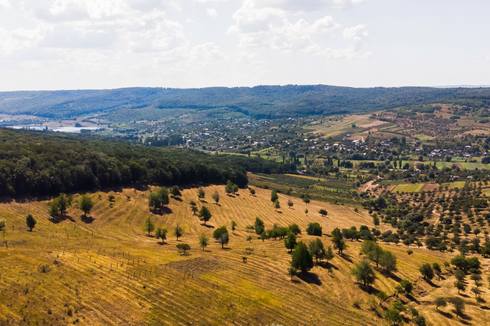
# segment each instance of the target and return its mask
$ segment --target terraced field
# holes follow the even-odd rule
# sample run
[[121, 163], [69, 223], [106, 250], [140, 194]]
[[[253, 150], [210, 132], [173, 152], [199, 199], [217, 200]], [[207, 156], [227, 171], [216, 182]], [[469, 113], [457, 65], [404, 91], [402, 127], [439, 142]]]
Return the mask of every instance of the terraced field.
[[392, 191], [395, 192], [400, 192], [413, 193], [420, 192], [423, 188], [425, 185], [425, 183], [418, 183], [416, 184], [400, 184], [395, 187]]
[[[207, 186], [204, 202], [197, 201], [196, 189], [183, 189], [182, 199], [171, 199], [167, 209], [157, 215], [148, 210], [147, 198], [151, 189], [121, 189], [117, 192], [95, 193], [90, 194], [96, 204], [92, 213], [84, 218], [75, 203], [64, 218], [51, 221], [47, 213], [49, 200], [34, 201], [5, 199], [0, 204], [0, 211], [7, 222], [6, 232], [2, 236], [5, 244], [0, 250], [0, 324], [13, 325], [195, 325], [343, 325], [382, 325], [381, 308], [372, 311], [367, 301], [380, 289], [392, 295], [394, 286], [402, 279], [410, 279], [415, 285], [413, 296], [397, 298], [411, 306], [415, 306], [435, 325], [478, 325], [487, 320], [487, 311], [471, 303], [468, 289], [466, 315], [471, 317], [459, 320], [450, 307], [437, 311], [432, 303], [435, 296], [456, 295], [448, 273], [431, 285], [421, 279], [417, 267], [424, 262], [444, 262], [456, 254], [434, 252], [411, 247], [415, 254], [407, 255], [405, 246], [380, 244], [398, 257], [400, 269], [393, 275], [387, 275], [379, 268], [376, 273], [378, 279], [371, 288], [365, 289], [356, 284], [349, 270], [364, 257], [359, 255], [360, 242], [348, 242], [349, 247], [343, 256], [336, 255], [328, 264], [318, 264], [305, 276], [290, 279], [286, 272], [290, 258], [282, 240], [258, 240], [255, 235], [246, 231], [245, 226], [252, 225], [256, 217], [260, 217], [270, 229], [275, 222], [281, 227], [296, 222], [304, 232], [297, 240], [307, 242], [315, 238], [304, 233], [309, 222], [319, 222], [326, 235], [336, 227], [344, 228], [363, 225], [373, 227], [371, 218], [365, 211], [355, 212], [352, 208], [313, 201], [308, 205], [296, 198], [278, 195], [283, 207], [289, 198], [295, 204], [291, 209], [283, 208], [276, 212], [272, 207], [269, 190], [259, 189], [254, 197], [246, 189], [233, 196], [226, 196], [223, 186]], [[157, 225], [171, 230], [178, 224], [185, 230], [178, 242], [171, 232], [164, 245], [141, 228], [148, 216], [152, 216]], [[210, 239], [215, 228], [226, 225], [230, 231], [230, 243], [225, 249], [213, 242], [203, 251], [198, 246], [198, 235], [204, 232]], [[209, 208], [213, 216], [205, 227], [190, 210], [188, 204], [191, 199]], [[33, 232], [27, 231], [24, 217], [31, 212], [39, 222]], [[177, 243], [188, 243], [193, 248], [186, 256], [176, 250]], [[222, 196], [218, 206], [211, 203], [210, 195], [216, 191]], [[235, 233], [231, 233], [231, 219], [239, 224]], [[320, 208], [328, 209], [328, 218], [317, 213]], [[331, 246], [329, 237], [323, 236], [321, 241]], [[490, 300], [489, 290], [483, 289], [485, 299]], [[50, 270], [44, 273], [40, 267], [46, 263]], [[115, 195], [115, 202], [108, 201], [109, 195]], [[388, 226], [382, 225], [380, 231], [388, 231]], [[248, 256], [246, 248], [254, 249]], [[303, 213], [307, 207], [310, 213]]]

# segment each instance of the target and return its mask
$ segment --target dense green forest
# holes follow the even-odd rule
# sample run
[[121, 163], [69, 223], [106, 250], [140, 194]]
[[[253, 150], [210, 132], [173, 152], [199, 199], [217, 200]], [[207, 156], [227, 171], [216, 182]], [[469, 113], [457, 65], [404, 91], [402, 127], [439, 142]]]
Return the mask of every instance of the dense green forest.
[[258, 158], [224, 155], [209, 155], [196, 151], [178, 148], [151, 148], [119, 142], [102, 141], [69, 137], [44, 135], [38, 132], [26, 132], [0, 128], [0, 195], [37, 195], [56, 194], [61, 192], [95, 190], [100, 187], [114, 187], [128, 185], [135, 183], [172, 185], [188, 185], [198, 183], [225, 183], [228, 179], [242, 187], [246, 186], [248, 182], [246, 171], [266, 173], [283, 173], [294, 169], [294, 167]]
[[70, 118], [88, 114], [114, 112], [120, 110], [135, 110], [144, 108], [165, 110], [166, 109], [180, 109], [209, 110], [224, 109], [242, 113], [257, 118], [270, 118], [319, 114], [327, 115], [332, 114], [364, 112], [393, 108], [399, 106], [433, 102], [441, 100], [490, 102], [490, 88], [441, 88], [417, 87], [385, 88], [381, 87], [369, 88], [356, 88], [320, 85], [304, 86], [289, 85], [287, 86], [265, 86], [229, 88], [222, 87], [195, 89], [147, 88], [131, 88], [108, 90], [39, 91], [0, 92], [0, 113], [13, 114], [27, 114], [50, 118]]

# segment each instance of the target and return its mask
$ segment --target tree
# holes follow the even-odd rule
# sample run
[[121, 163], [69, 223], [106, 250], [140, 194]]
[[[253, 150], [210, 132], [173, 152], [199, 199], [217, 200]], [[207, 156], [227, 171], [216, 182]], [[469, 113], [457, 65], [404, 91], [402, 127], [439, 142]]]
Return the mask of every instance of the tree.
[[455, 258], [451, 259], [451, 264], [456, 266], [459, 270], [460, 269], [464, 271], [467, 271], [469, 267], [468, 261], [464, 255], [457, 255]]
[[376, 296], [379, 300], [380, 301], [379, 304], [380, 305], [390, 297], [386, 294], [386, 292], [381, 291], [377, 293]]
[[199, 212], [198, 216], [201, 221], [204, 221], [205, 226], [206, 224], [206, 222], [209, 221], [212, 216], [212, 215], [208, 208], [204, 206], [203, 205]]
[[280, 205], [279, 201], [277, 200], [275, 200], [273, 205], [275, 210], [277, 211], [277, 209], [281, 208]]
[[450, 300], [448, 301], [453, 304], [456, 312], [459, 317], [463, 312], [465, 307], [464, 301], [460, 298], [456, 297], [448, 299]]
[[383, 251], [383, 253], [380, 258], [379, 263], [381, 266], [385, 268], [388, 273], [392, 273], [391, 272], [396, 270], [397, 260], [396, 256], [389, 251]]
[[319, 239], [315, 239], [309, 243], [309, 249], [310, 253], [316, 260], [317, 263], [319, 259], [321, 260], [325, 258], [326, 256], [326, 252], [323, 244], [321, 240]]
[[305, 209], [305, 213], [307, 216], [308, 212], [308, 209]]
[[327, 247], [327, 249], [324, 257], [327, 261], [327, 262], [335, 257], [334, 256], [331, 246]]
[[286, 240], [284, 238], [285, 246], [286, 248], [290, 250], [290, 252], [293, 250], [296, 244], [296, 235], [290, 231], [288, 231]]
[[362, 282], [364, 286], [374, 283], [374, 282], [376, 278], [374, 271], [369, 263], [369, 262], [363, 260], [363, 261], [359, 262], [351, 271], [352, 275], [354, 275], [356, 279], [356, 281], [361, 282]]
[[434, 278], [434, 273], [432, 268], [430, 264], [428, 263], [424, 263], [419, 269], [425, 280], [430, 280]]
[[203, 199], [205, 198], [205, 192], [202, 187], [199, 187], [197, 191], [198, 198], [202, 200]]
[[235, 184], [233, 184], [232, 189], [232, 193], [234, 194], [238, 192], [239, 190], [239, 186]]
[[319, 212], [319, 214], [323, 215], [322, 216], [322, 217], [327, 216], [328, 212], [324, 209], [320, 209]]
[[218, 204], [220, 199], [219, 193], [216, 191], [212, 194], [211, 198], [212, 196], [212, 198], [215, 202], [215, 204]]
[[51, 201], [50, 207], [48, 211], [48, 212], [51, 217], [54, 217], [59, 215], [59, 210], [58, 205], [55, 199], [52, 203]]
[[178, 242], [178, 238], [183, 236], [183, 229], [177, 224], [174, 229], [174, 236], [176, 236]]
[[342, 252], [346, 247], [346, 245], [343, 239], [343, 237], [342, 233], [339, 228], [337, 228], [332, 231], [332, 241], [334, 244], [334, 248], [339, 250], [339, 254], [342, 254]]
[[377, 214], [373, 214], [373, 223], [375, 226], [379, 226], [380, 222], [379, 217], [378, 218]]
[[288, 226], [289, 230], [295, 234], [296, 235], [301, 234], [301, 231], [298, 225], [296, 224], [292, 224]]
[[255, 189], [251, 188], [249, 188], [249, 191], [252, 196], [254, 196], [256, 192]]
[[26, 218], [26, 223], [28, 227], [29, 227], [31, 232], [32, 232], [32, 231], [35, 226], [37, 222], [34, 217], [30, 214], [28, 214]]
[[303, 275], [304, 274], [313, 267], [313, 259], [307, 248], [306, 244], [302, 242], [298, 242], [292, 254], [292, 257], [291, 266], [302, 271]]
[[158, 227], [156, 230], [155, 235], [156, 239], [161, 239], [161, 243], [163, 244], [167, 237], [167, 230], [166, 228]]
[[235, 221], [233, 219], [231, 222], [231, 227], [233, 234], [236, 229], [237, 225]]
[[459, 281], [463, 281], [464, 280], [466, 276], [463, 271], [459, 270], [456, 270], [454, 273], [455, 278]]
[[169, 203], [169, 192], [167, 188], [166, 187], [162, 187], [158, 189], [157, 193], [156, 193], [160, 200], [162, 206], [167, 206]]
[[148, 237], [155, 229], [155, 225], [152, 220], [151, 217], [152, 216], [148, 216], [145, 221], [144, 226], [144, 230], [148, 232]]
[[213, 233], [213, 238], [217, 240], [222, 246], [223, 249], [225, 247], [223, 246], [229, 242], [229, 237], [228, 232], [226, 226], [222, 226], [222, 227], [216, 229]]
[[161, 207], [161, 202], [160, 198], [157, 194], [153, 193], [151, 193], [148, 198], [149, 202], [149, 207], [151, 208], [152, 206], [154, 210]]
[[204, 248], [208, 246], [209, 242], [209, 240], [205, 233], [201, 233], [199, 237], [199, 245], [201, 246], [203, 251], [204, 251]]
[[278, 201], [278, 197], [277, 192], [276, 190], [273, 190], [271, 194], [271, 202], [273, 202], [274, 203], [277, 199]]
[[180, 197], [181, 195], [181, 193], [179, 187], [177, 185], [170, 187], [170, 194], [174, 197]]
[[176, 248], [177, 247], [180, 253], [180, 251], [183, 251], [184, 256], [187, 253], [185, 252], [191, 249], [191, 248], [189, 244], [181, 243], [183, 244], [177, 244]]
[[90, 196], [86, 195], [82, 195], [80, 198], [79, 205], [80, 209], [84, 212], [84, 216], [86, 216], [91, 211], [94, 206], [93, 202]]
[[401, 311], [405, 310], [405, 306], [404, 306], [400, 303], [396, 301], [391, 304], [389, 309], [387, 309], [384, 313], [384, 317], [387, 322], [391, 325], [400, 324], [403, 320], [400, 313]]
[[406, 280], [404, 280], [400, 282], [400, 285], [402, 289], [402, 292], [406, 294], [410, 294], [411, 293], [413, 289], [413, 285], [410, 281]]
[[465, 291], [466, 289], [466, 284], [463, 282], [459, 280], [458, 280], [454, 282], [454, 286], [458, 289], [458, 293], [460, 293], [460, 291]]
[[233, 192], [233, 188], [234, 184], [229, 180], [228, 179], [225, 187], [225, 191], [227, 194], [231, 194]]
[[289, 199], [287, 204], [289, 208], [293, 207], [294, 203], [293, 205], [293, 202]]
[[189, 204], [191, 208], [191, 211], [193, 212], [194, 216], [198, 210], [197, 206], [195, 202], [191, 200]]
[[304, 193], [300, 195], [300, 197], [303, 201], [303, 202], [307, 204], [310, 203], [310, 199], [311, 199], [309, 195], [310, 194]]
[[263, 241], [263, 243], [265, 239], [268, 239], [268, 237], [265, 231], [263, 231], [260, 235], [260, 239], [264, 240]]
[[57, 199], [55, 200], [57, 204], [59, 211], [62, 216], [64, 215], [68, 207], [70, 206], [68, 201], [66, 197], [65, 198], [65, 194], [61, 193]]
[[297, 275], [297, 271], [298, 271], [297, 269], [293, 267], [289, 267], [288, 270], [288, 275], [290, 275], [291, 279], [292, 282], [292, 277]]
[[257, 217], [255, 221], [254, 227], [256, 234], [260, 235], [261, 233], [265, 231], [264, 223], [261, 219]]
[[436, 306], [436, 310], [438, 310], [439, 307], [446, 307], [447, 305], [446, 299], [445, 299], [441, 297], [437, 298], [434, 302]]
[[384, 252], [380, 246], [375, 244], [373, 241], [369, 240], [364, 240], [361, 246], [361, 253], [368, 255], [368, 256], [372, 261], [376, 262], [376, 267], [378, 267], [379, 261], [381, 258]]
[[0, 219], [0, 231], [4, 231], [2, 230], [6, 227], [6, 223], [5, 219]]
[[322, 227], [317, 223], [309, 223], [307, 228], [306, 231], [308, 235], [322, 236]]

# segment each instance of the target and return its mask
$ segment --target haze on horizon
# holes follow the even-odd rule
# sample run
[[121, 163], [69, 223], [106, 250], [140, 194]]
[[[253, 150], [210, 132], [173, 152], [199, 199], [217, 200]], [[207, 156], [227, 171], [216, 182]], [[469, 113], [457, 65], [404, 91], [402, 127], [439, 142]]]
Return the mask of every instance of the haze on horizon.
[[490, 44], [486, 41], [490, 33], [490, 23], [486, 16], [490, 9], [490, 2], [479, 0], [469, 2], [453, 1], [326, 0], [120, 0], [0, 0], [0, 91], [25, 90], [88, 89], [130, 87], [160, 87], [185, 88], [219, 86], [239, 86], [301, 84], [322, 84], [359, 87], [396, 86], [490, 85]]

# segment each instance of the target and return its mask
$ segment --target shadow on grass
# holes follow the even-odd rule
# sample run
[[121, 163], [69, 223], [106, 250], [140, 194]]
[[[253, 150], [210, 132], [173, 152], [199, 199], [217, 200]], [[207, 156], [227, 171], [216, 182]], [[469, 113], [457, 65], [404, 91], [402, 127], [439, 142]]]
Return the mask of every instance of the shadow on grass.
[[165, 242], [161, 243], [163, 242], [157, 242], [157, 244], [161, 246], [166, 245], [166, 243]]
[[350, 255], [344, 253], [340, 253], [342, 254], [339, 254], [339, 258], [340, 257], [349, 262], [352, 263], [352, 258], [351, 260]]
[[322, 268], [327, 269], [331, 268], [337, 270], [339, 270], [339, 268], [332, 264], [328, 262], [320, 262], [315, 265], [318, 266]]
[[201, 224], [201, 226], [203, 226], [207, 228], [216, 228], [214, 226], [205, 224]]
[[158, 210], [152, 210], [152, 213], [156, 215], [160, 215], [161, 216], [166, 214], [170, 214], [174, 211], [168, 207], [164, 207]]
[[177, 201], [182, 202], [183, 201], [180, 197], [172, 196], [171, 197], [171, 198]]
[[453, 317], [454, 316], [450, 313], [439, 310], [436, 309], [437, 312], [445, 317], [449, 319], [452, 319]]
[[407, 294], [406, 297], [408, 299], [411, 301], [416, 303], [417, 304], [421, 303], [420, 302], [410, 294]]
[[49, 220], [53, 223], [56, 224], [58, 224], [66, 220], [71, 220], [69, 221], [75, 222], [73, 218], [67, 215], [58, 215], [60, 216], [53, 217]]
[[303, 275], [302, 272], [299, 276], [298, 274], [298, 278], [299, 278], [305, 282], [310, 284], [314, 284], [319, 286], [323, 284], [316, 274], [307, 272], [307, 273]]
[[81, 215], [81, 221], [87, 224], [88, 224], [92, 223], [95, 219], [92, 217], [90, 217], [85, 215]]

